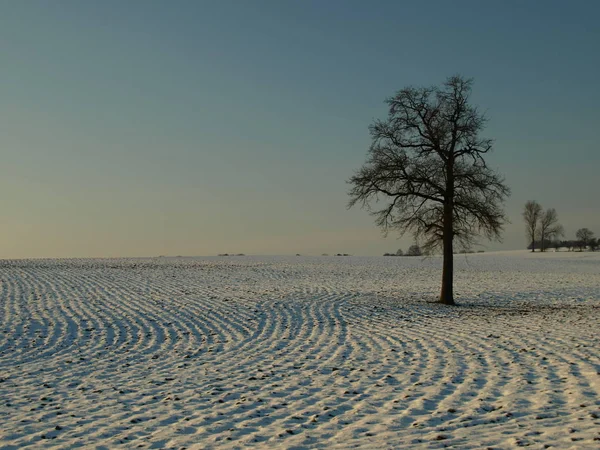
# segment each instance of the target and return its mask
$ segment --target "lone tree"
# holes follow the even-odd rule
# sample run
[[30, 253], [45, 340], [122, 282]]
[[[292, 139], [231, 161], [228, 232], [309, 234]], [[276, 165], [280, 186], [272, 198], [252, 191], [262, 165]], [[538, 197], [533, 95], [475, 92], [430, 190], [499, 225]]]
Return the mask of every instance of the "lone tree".
[[399, 230], [400, 234], [410, 231], [422, 245], [426, 253], [443, 248], [443, 269], [440, 302], [453, 306], [453, 243], [455, 239], [466, 248], [470, 247], [479, 233], [499, 240], [503, 225], [507, 221], [501, 205], [510, 192], [502, 177], [487, 166], [484, 157], [492, 148], [492, 140], [479, 137], [479, 133], [484, 127], [486, 119], [469, 101], [473, 80], [453, 75], [441, 87], [405, 88], [386, 100], [389, 110], [387, 120], [375, 120], [369, 128], [372, 139], [366, 163], [347, 181], [351, 185], [349, 207], [359, 204], [373, 215], [377, 224], [385, 234], [391, 229]]
[[538, 202], [534, 200], [535, 201], [527, 201], [524, 208], [523, 215], [526, 225], [526, 229], [527, 237], [532, 247], [532, 252], [535, 252], [535, 240], [537, 236], [536, 233], [539, 221], [543, 211], [541, 206]]
[[580, 248], [581, 250], [586, 249], [590, 242], [594, 237], [594, 233], [590, 230], [587, 228], [580, 228], [576, 233], [576, 237], [579, 242]]
[[550, 208], [541, 214], [539, 222], [539, 234], [541, 245], [541, 250], [543, 253], [546, 249], [546, 245], [548, 242], [558, 238], [564, 236], [564, 228], [558, 221], [558, 216], [554, 208]]

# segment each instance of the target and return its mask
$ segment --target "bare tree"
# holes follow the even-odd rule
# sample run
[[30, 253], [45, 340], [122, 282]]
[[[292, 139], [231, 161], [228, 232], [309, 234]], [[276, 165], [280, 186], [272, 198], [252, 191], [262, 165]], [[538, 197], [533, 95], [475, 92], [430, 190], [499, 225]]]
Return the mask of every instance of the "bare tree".
[[558, 223], [558, 216], [554, 208], [550, 208], [541, 214], [539, 222], [539, 233], [541, 249], [543, 253], [546, 249], [546, 243], [554, 239], [564, 236], [564, 229], [562, 225]]
[[526, 225], [526, 229], [527, 237], [531, 244], [532, 248], [532, 252], [535, 252], [535, 243], [537, 227], [541, 216], [543, 211], [541, 205], [537, 201], [533, 200], [534, 201], [527, 201], [524, 208], [523, 215]]
[[443, 249], [443, 269], [440, 303], [453, 305], [453, 243], [455, 239], [465, 247], [471, 247], [479, 233], [490, 239], [500, 239], [500, 233], [506, 220], [502, 207], [503, 202], [510, 192], [502, 177], [487, 166], [484, 157], [492, 148], [492, 140], [479, 137], [479, 133], [484, 127], [486, 119], [469, 101], [473, 80], [452, 76], [440, 87], [404, 88], [386, 101], [389, 111], [387, 120], [376, 120], [369, 128], [372, 139], [366, 162], [348, 181], [351, 186], [349, 207], [359, 204], [373, 215], [378, 226], [386, 233], [393, 228], [402, 234], [409, 231], [421, 242], [426, 254], [438, 249]]
[[590, 230], [587, 228], [580, 228], [576, 233], [576, 237], [580, 244], [580, 249], [582, 250], [586, 248], [594, 237], [594, 233]]

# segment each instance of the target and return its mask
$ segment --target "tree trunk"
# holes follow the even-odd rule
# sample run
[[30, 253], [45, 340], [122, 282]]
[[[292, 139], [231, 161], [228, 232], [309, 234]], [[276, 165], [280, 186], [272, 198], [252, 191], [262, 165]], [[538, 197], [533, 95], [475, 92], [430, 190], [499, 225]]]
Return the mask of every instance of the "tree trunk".
[[444, 205], [444, 224], [443, 247], [443, 262], [442, 285], [440, 297], [440, 303], [448, 305], [454, 305], [453, 290], [453, 208], [452, 203], [448, 205]]
[[541, 248], [541, 252], [545, 252], [545, 248], [544, 244], [545, 234], [543, 230], [541, 233], [541, 242], [540, 244]]

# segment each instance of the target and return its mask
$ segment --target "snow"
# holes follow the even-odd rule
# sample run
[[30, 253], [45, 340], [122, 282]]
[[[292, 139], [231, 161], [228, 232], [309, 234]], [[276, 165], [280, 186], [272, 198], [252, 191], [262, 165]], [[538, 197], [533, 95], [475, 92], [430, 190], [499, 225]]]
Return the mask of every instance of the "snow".
[[433, 303], [440, 285], [440, 260], [409, 257], [237, 257], [83, 260], [14, 260], [0, 262], [0, 448], [275, 448], [512, 448], [520, 446], [571, 448], [600, 448], [600, 253], [559, 252], [555, 253], [500, 252], [456, 256], [455, 290], [460, 306], [452, 308]]

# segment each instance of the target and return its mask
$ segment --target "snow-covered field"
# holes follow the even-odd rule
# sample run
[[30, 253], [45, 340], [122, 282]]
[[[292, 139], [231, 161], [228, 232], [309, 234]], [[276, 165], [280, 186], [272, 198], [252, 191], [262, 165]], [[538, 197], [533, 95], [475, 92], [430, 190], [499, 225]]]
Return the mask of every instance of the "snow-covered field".
[[534, 254], [515, 252], [456, 256], [455, 290], [461, 306], [453, 308], [432, 304], [440, 285], [440, 259], [337, 257], [249, 257], [86, 260], [22, 260], [0, 261], [0, 448], [309, 448], [511, 448], [528, 445], [534, 448], [600, 448], [600, 253], [564, 253]]

